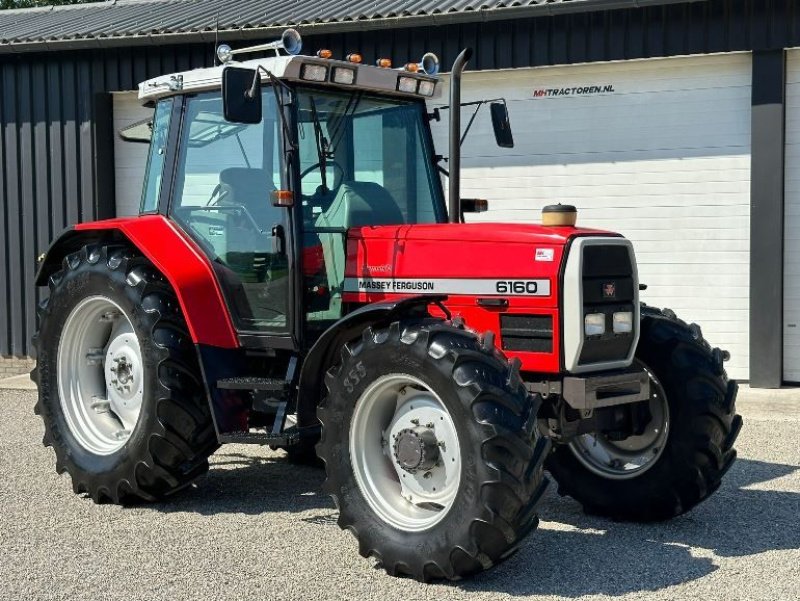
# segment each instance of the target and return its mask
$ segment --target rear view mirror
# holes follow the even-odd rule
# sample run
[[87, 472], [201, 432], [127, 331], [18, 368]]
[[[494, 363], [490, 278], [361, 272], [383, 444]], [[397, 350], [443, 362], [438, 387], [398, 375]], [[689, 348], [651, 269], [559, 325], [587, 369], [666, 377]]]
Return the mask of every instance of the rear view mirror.
[[223, 100], [223, 110], [225, 119], [234, 123], [253, 124], [260, 123], [262, 119], [261, 79], [258, 70], [229, 66], [223, 70], [222, 92]]
[[490, 105], [491, 116], [494, 133], [497, 145], [504, 148], [513, 148], [514, 144], [507, 107], [505, 102], [491, 102]]

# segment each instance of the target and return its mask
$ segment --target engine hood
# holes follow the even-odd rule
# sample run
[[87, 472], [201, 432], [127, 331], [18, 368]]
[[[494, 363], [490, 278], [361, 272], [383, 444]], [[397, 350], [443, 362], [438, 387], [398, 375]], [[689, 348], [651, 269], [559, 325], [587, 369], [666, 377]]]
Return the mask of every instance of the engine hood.
[[501, 242], [506, 243], [564, 245], [571, 237], [583, 235], [618, 235], [613, 233], [586, 228], [566, 227], [547, 227], [535, 224], [501, 223], [457, 223], [391, 226], [376, 226], [351, 229], [349, 233], [350, 238], [371, 239], [419, 240], [432, 240], [466, 242]]

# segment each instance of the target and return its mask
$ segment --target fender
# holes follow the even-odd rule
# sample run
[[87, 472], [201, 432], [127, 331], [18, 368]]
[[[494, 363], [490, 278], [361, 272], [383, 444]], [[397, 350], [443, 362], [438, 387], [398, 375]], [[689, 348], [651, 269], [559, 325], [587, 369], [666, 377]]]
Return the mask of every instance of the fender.
[[147, 258], [167, 279], [177, 294], [193, 343], [230, 349], [238, 348], [240, 344], [221, 291], [209, 260], [185, 234], [173, 223], [161, 215], [145, 215], [140, 217], [120, 218], [80, 224], [63, 232], [53, 243], [40, 264], [35, 283], [40, 286], [46, 285], [48, 278], [60, 268], [63, 257], [87, 244], [98, 243], [129, 243]]
[[316, 437], [319, 432], [319, 423], [316, 416], [316, 409], [320, 399], [326, 370], [334, 362], [338, 352], [344, 344], [358, 337], [368, 325], [387, 324], [404, 317], [430, 317], [427, 307], [431, 304], [441, 303], [448, 298], [442, 295], [417, 295], [396, 300], [374, 303], [363, 306], [350, 313], [326, 330], [312, 347], [304, 360], [299, 379], [299, 389], [297, 409], [297, 422], [301, 436]]

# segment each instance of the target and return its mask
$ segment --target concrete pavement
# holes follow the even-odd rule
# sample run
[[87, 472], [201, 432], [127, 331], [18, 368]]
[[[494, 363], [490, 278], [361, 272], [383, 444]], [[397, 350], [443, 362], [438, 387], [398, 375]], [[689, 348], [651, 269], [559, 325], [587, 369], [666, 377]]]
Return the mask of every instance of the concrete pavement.
[[488, 601], [518, 597], [524, 599], [642, 599], [797, 600], [800, 596], [800, 404], [797, 392], [765, 400], [745, 390], [738, 407], [746, 422], [737, 446], [741, 455], [718, 492], [695, 510], [668, 523], [649, 525], [622, 524], [583, 515], [575, 502], [557, 497], [552, 486], [541, 506], [542, 523], [514, 557], [496, 569], [462, 583], [425, 585], [389, 577], [358, 555], [353, 536], [338, 529], [332, 501], [320, 493], [322, 471], [290, 465], [281, 452], [236, 445], [224, 447], [212, 459], [211, 471], [195, 487], [164, 503], [127, 508], [92, 503], [73, 494], [67, 477], [54, 474], [54, 452], [41, 446], [42, 424], [32, 412], [35, 397], [32, 391], [0, 390], [0, 598], [6, 599], [316, 599], [464, 599]]

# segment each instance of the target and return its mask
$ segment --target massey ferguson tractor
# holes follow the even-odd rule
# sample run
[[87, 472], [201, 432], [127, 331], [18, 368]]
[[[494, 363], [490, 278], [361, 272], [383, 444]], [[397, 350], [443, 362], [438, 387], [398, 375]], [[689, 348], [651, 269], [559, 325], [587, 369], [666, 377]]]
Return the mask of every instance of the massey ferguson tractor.
[[[50, 290], [38, 313], [36, 411], [45, 421], [44, 444], [54, 448], [58, 473], [69, 472], [74, 490], [100, 502], [161, 501], [207, 472], [209, 456], [223, 443], [259, 444], [286, 451], [289, 462], [325, 462], [327, 491], [339, 509], [338, 524], [356, 535], [360, 555], [374, 557], [388, 573], [422, 579], [459, 579], [504, 561], [537, 525], [537, 505], [546, 486], [544, 468], [586, 511], [620, 520], [658, 521], [687, 512], [714, 492], [736, 456], [733, 445], [743, 421], [735, 412], [736, 387], [722, 367], [728, 354], [709, 345], [698, 326], [642, 303], [633, 245], [619, 234], [575, 227], [576, 210], [557, 203], [543, 211], [543, 225], [464, 223], [464, 214], [486, 210], [486, 200], [459, 198], [461, 75], [472, 51], [464, 49], [451, 68], [449, 111], [426, 106], [441, 94], [436, 56], [396, 69], [387, 58], [367, 66], [357, 52], [336, 60], [328, 49], [303, 57], [298, 33], [289, 29], [279, 41], [240, 50], [219, 46], [220, 66], [153, 78], [139, 85], [140, 101], [154, 108], [153, 119], [122, 131], [122, 136], [150, 142], [139, 216], [78, 224], [63, 233], [39, 260], [37, 284]], [[514, 145], [504, 102], [494, 100], [488, 107], [499, 145]], [[449, 117], [449, 155], [446, 161], [434, 150], [429, 122]], [[268, 51], [269, 57], [238, 62], [237, 54]]]

